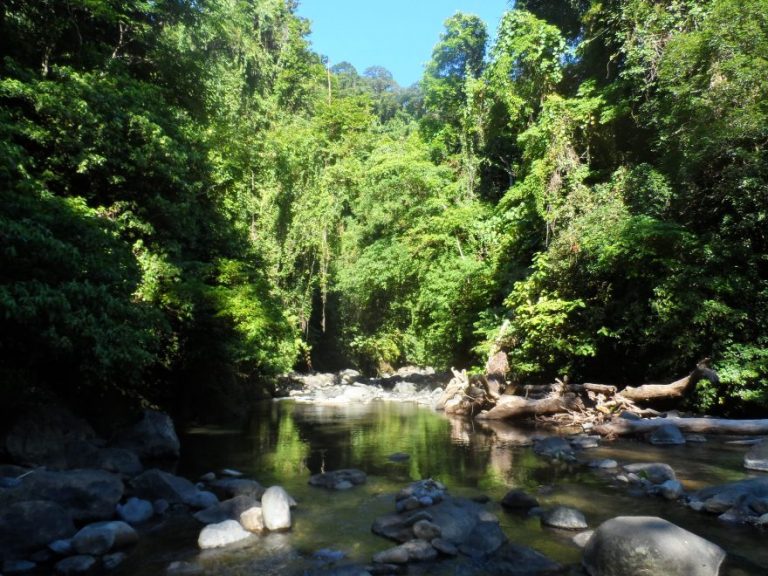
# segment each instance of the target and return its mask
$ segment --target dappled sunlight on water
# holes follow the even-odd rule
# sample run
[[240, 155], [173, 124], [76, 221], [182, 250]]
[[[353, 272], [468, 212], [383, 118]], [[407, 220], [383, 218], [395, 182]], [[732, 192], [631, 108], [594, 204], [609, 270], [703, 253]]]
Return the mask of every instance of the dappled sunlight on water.
[[[442, 481], [453, 495], [473, 497], [486, 494], [492, 501], [487, 507], [499, 516], [503, 530], [513, 542], [531, 546], [563, 563], [577, 563], [582, 552], [571, 543], [573, 533], [540, 527], [538, 519], [506, 512], [497, 504], [510, 488], [517, 487], [536, 494], [542, 505], [566, 504], [583, 510], [591, 528], [616, 515], [659, 515], [723, 546], [731, 557], [749, 560], [724, 571], [729, 576], [766, 574], [768, 554], [763, 545], [764, 535], [753, 529], [724, 526], [714, 517], [692, 512], [678, 503], [629, 495], [626, 489], [614, 487], [607, 477], [583, 465], [547, 461], [536, 456], [528, 444], [538, 431], [495, 423], [480, 424], [449, 418], [416, 405], [383, 402], [341, 406], [320, 406], [282, 401], [260, 405], [242, 430], [198, 428], [185, 436], [179, 473], [193, 479], [209, 471], [235, 467], [266, 486], [280, 484], [297, 500], [292, 532], [253, 538], [237, 548], [201, 554], [194, 545], [200, 527], [194, 520], [179, 518], [166, 527], [158, 527], [151, 539], [143, 538], [139, 550], [119, 573], [131, 576], [161, 574], [172, 560], [198, 561], [209, 574], [301, 574], [319, 566], [312, 554], [325, 547], [345, 552], [348, 561], [368, 563], [372, 554], [392, 545], [369, 531], [374, 518], [394, 510], [394, 493], [411, 481], [429, 477]], [[580, 461], [611, 457], [621, 463], [662, 461], [672, 465], [687, 490], [751, 476], [741, 466], [744, 448], [718, 441], [664, 449], [633, 441], [618, 441], [579, 453]], [[332, 492], [307, 485], [310, 474], [342, 468], [359, 468], [368, 474], [368, 483], [345, 492]], [[403, 462], [392, 462], [388, 456], [399, 451], [411, 456]]]

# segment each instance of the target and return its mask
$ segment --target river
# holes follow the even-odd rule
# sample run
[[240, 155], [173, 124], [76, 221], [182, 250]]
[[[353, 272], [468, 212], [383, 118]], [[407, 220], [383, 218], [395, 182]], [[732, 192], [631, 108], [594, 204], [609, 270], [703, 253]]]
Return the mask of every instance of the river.
[[[280, 401], [258, 405], [246, 426], [235, 428], [192, 428], [184, 435], [178, 473], [193, 479], [208, 472], [233, 467], [266, 486], [280, 484], [299, 502], [294, 511], [294, 527], [289, 533], [271, 534], [234, 549], [200, 552], [194, 543], [201, 526], [187, 516], [174, 516], [155, 528], [118, 572], [127, 576], [163, 575], [169, 563], [176, 560], [200, 563], [208, 575], [285, 575], [310, 573], [324, 564], [312, 555], [325, 547], [345, 553], [345, 562], [368, 563], [373, 553], [393, 545], [369, 532], [376, 516], [393, 511], [393, 494], [409, 482], [429, 477], [442, 481], [453, 495], [491, 497], [490, 509], [500, 517], [502, 527], [512, 542], [528, 545], [563, 563], [578, 563], [582, 552], [571, 541], [572, 533], [540, 527], [538, 519], [507, 513], [497, 504], [510, 488], [521, 488], [537, 495], [542, 505], [567, 504], [584, 511], [591, 528], [616, 515], [659, 515], [716, 543], [728, 551], [728, 563], [720, 573], [729, 576], [755, 576], [768, 574], [768, 547], [764, 546], [765, 534], [754, 528], [723, 525], [716, 517], [694, 512], [679, 503], [630, 493], [586, 466], [552, 462], [535, 456], [532, 449], [518, 444], [539, 431], [494, 424], [492, 429], [464, 420], [455, 420], [416, 404], [387, 402], [333, 406]], [[630, 440], [619, 440], [580, 452], [580, 461], [610, 457], [621, 464], [660, 461], [672, 465], [687, 491], [752, 475], [741, 467], [745, 448], [711, 437], [708, 442], [661, 448]], [[356, 467], [368, 473], [368, 483], [345, 492], [329, 492], [306, 484], [311, 473]], [[393, 462], [387, 457], [399, 451], [411, 456], [404, 462]]]

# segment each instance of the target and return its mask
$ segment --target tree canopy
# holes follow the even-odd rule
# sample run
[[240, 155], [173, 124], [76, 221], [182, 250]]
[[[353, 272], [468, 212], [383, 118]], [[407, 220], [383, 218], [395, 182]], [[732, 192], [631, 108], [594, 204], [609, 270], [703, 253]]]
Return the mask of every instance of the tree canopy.
[[308, 24], [287, 0], [173, 2], [86, 0], [7, 1], [0, 8], [0, 371], [4, 397], [19, 399], [42, 387], [64, 394], [111, 395], [199, 412], [214, 399], [224, 405], [268, 390], [273, 376], [288, 369], [355, 366], [375, 373], [410, 361], [438, 366], [481, 366], [492, 342], [508, 351], [514, 380], [534, 383], [562, 376], [627, 383], [682, 374], [699, 358], [711, 356], [723, 383], [717, 390], [702, 382], [694, 400], [701, 407], [742, 413], [768, 403], [768, 81], [768, 0], [520, 1], [503, 16], [493, 43], [479, 17], [458, 13], [447, 20], [419, 84], [402, 89], [387, 69], [375, 65], [359, 73], [348, 61], [330, 65], [307, 45]]

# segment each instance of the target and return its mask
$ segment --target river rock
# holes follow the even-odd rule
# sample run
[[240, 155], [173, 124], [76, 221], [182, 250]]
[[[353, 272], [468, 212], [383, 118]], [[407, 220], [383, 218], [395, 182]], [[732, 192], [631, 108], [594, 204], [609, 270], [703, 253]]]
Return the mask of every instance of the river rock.
[[477, 524], [481, 521], [480, 516], [484, 509], [480, 504], [464, 498], [446, 497], [443, 501], [430, 507], [428, 513], [423, 509], [413, 512], [403, 512], [384, 515], [378, 518], [373, 522], [372, 529], [374, 533], [397, 542], [405, 542], [413, 539], [413, 526], [417, 521], [428, 520], [440, 528], [443, 539], [455, 544], [465, 542]]
[[340, 490], [347, 489], [355, 485], [360, 485], [366, 482], [367, 478], [366, 474], [360, 470], [354, 469], [343, 469], [324, 473], [316, 474], [310, 477], [309, 484], [315, 486], [330, 489]]
[[255, 506], [259, 505], [258, 501], [249, 496], [238, 496], [222, 502], [194, 514], [194, 518], [205, 524], [213, 524], [220, 523], [226, 520], [239, 520], [242, 513]]
[[[67, 538], [65, 539], [60, 539], [50, 542], [47, 547], [51, 551], [55, 554], [62, 556], [67, 556], [72, 555], [74, 551], [71, 538]], [[73, 530], [72, 534], [76, 533], [76, 530]]]
[[184, 503], [195, 509], [206, 509], [216, 505], [219, 501], [216, 495], [211, 492], [202, 490], [198, 490], [197, 492], [186, 499]]
[[246, 496], [258, 500], [262, 497], [265, 488], [255, 480], [239, 478], [221, 478], [213, 481], [209, 483], [209, 487], [220, 499], [226, 499], [241, 496]]
[[290, 529], [291, 525], [291, 515], [290, 508], [292, 499], [282, 487], [278, 486], [272, 486], [266, 490], [261, 500], [265, 528], [272, 531]]
[[133, 452], [129, 450], [120, 448], [105, 448], [98, 451], [93, 466], [111, 472], [128, 477], [133, 477], [139, 474], [143, 471], [143, 466], [138, 456]]
[[[395, 498], [397, 511], [408, 510], [423, 506], [430, 506], [441, 501], [444, 497], [446, 493], [446, 489], [443, 484], [432, 479], [424, 479], [412, 483], [403, 489], [399, 491]], [[412, 506], [406, 503], [416, 503]]]
[[680, 497], [683, 493], [683, 486], [679, 481], [675, 480], [667, 480], [658, 487], [658, 493], [664, 498], [668, 500], [675, 500]]
[[373, 562], [379, 563], [403, 564], [409, 562], [420, 562], [433, 560], [437, 558], [437, 551], [430, 543], [423, 540], [411, 540], [400, 545], [383, 551], [378, 553], [373, 556]]
[[515, 510], [526, 511], [534, 507], [540, 506], [536, 498], [519, 489], [509, 490], [500, 502], [503, 508], [510, 510]]
[[55, 566], [55, 573], [61, 576], [71, 576], [93, 574], [97, 568], [97, 560], [93, 556], [87, 555], [77, 555], [69, 557], [58, 562]]
[[659, 517], [618, 517], [607, 521], [599, 526], [585, 548], [583, 559], [583, 564], [591, 576], [609, 576], [639, 574], [656, 574], [668, 576], [717, 576], [726, 552], [712, 543]]
[[142, 415], [142, 419], [134, 425], [118, 434], [115, 445], [121, 448], [126, 448], [135, 452], [142, 459], [178, 458], [180, 453], [180, 443], [172, 419], [167, 414], [152, 410], [145, 410]]
[[497, 522], [480, 521], [474, 527], [467, 538], [463, 542], [459, 544], [459, 551], [467, 556], [474, 558], [484, 558], [489, 556], [498, 550], [501, 546], [507, 542], [507, 538]]
[[676, 480], [676, 476], [674, 471], [668, 464], [662, 463], [637, 463], [624, 466], [624, 470], [631, 474], [636, 474], [639, 478], [644, 478], [654, 484], [661, 484], [668, 480]]
[[581, 435], [570, 438], [569, 441], [572, 447], [578, 449], [588, 449], [595, 448], [599, 447], [600, 443], [600, 436], [584, 435]]
[[121, 519], [129, 524], [134, 525], [142, 524], [152, 518], [154, 514], [154, 508], [152, 503], [146, 500], [141, 499], [131, 496], [125, 504], [118, 504], [117, 509], [117, 514]]
[[452, 543], [442, 538], [435, 538], [430, 542], [433, 547], [440, 553], [449, 556], [456, 556], [459, 552], [458, 548]]
[[76, 532], [71, 513], [59, 505], [49, 501], [25, 501], [11, 504], [0, 509], [0, 559], [14, 553], [34, 550], [45, 546], [50, 542], [71, 537]]
[[557, 437], [548, 437], [538, 440], [534, 445], [534, 452], [538, 455], [550, 458], [571, 461], [575, 460], [575, 453], [569, 442], [563, 438]]
[[202, 530], [198, 538], [198, 544], [201, 549], [209, 549], [222, 547], [244, 540], [251, 536], [251, 533], [247, 531], [235, 520], [227, 520], [220, 523], [207, 525]]
[[475, 571], [469, 573], [475, 576], [486, 576], [491, 574], [501, 576], [540, 576], [558, 574], [562, 574], [562, 566], [532, 548], [508, 542], [500, 547], [492, 556], [479, 565]]
[[22, 416], [11, 428], [6, 437], [5, 443], [7, 452], [15, 462], [27, 464], [51, 464], [53, 460], [59, 459], [61, 454], [67, 451], [67, 446], [76, 443], [90, 444], [97, 439], [93, 428], [83, 420], [75, 416], [68, 409], [54, 405], [46, 405]]
[[744, 465], [747, 469], [764, 471], [768, 471], [768, 438], [751, 447], [744, 458]]
[[652, 432], [649, 437], [650, 443], [654, 445], [682, 445], [686, 443], [685, 437], [677, 426], [671, 423], [669, 424], [664, 424]]
[[565, 506], [558, 506], [547, 510], [541, 515], [541, 524], [547, 526], [563, 529], [572, 530], [582, 530], [588, 528], [584, 514], [574, 508]]
[[610, 470], [618, 468], [618, 461], [611, 459], [601, 459], [599, 460], [594, 460], [589, 462], [589, 466], [601, 470]]
[[706, 488], [691, 494], [691, 502], [700, 501], [704, 503], [703, 509], [712, 513], [722, 514], [735, 506], [744, 498], [760, 500], [768, 498], [768, 477], [758, 477]]
[[413, 531], [415, 538], [423, 540], [430, 541], [441, 536], [442, 532], [439, 526], [428, 520], [420, 520], [413, 525]]
[[186, 479], [157, 469], [150, 469], [133, 479], [131, 483], [137, 496], [149, 500], [164, 499], [173, 504], [181, 503], [191, 505], [197, 501], [199, 490], [193, 483]]
[[265, 528], [263, 516], [263, 512], [261, 506], [253, 506], [240, 514], [239, 519], [241, 525], [247, 530], [251, 532], [262, 532]]
[[108, 521], [94, 523], [83, 527], [72, 539], [73, 547], [78, 553], [88, 555], [102, 555], [114, 547], [119, 548], [135, 544], [138, 540], [138, 534], [130, 525], [122, 521]]
[[9, 576], [14, 575], [31, 573], [37, 569], [37, 563], [25, 560], [9, 560], [2, 563], [2, 573]]
[[584, 548], [594, 533], [594, 530], [586, 530], [575, 535], [572, 539], [573, 543], [580, 548]]
[[114, 570], [124, 562], [127, 556], [124, 552], [116, 552], [111, 554], [105, 555], [102, 559], [102, 566], [105, 570], [110, 571]]

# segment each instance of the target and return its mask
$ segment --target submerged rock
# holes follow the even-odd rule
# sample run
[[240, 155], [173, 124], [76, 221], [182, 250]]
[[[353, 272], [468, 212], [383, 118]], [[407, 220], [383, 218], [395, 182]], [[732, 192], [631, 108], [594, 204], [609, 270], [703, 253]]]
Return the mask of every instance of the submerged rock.
[[55, 565], [55, 573], [62, 576], [70, 576], [88, 574], [94, 573], [97, 567], [97, 560], [93, 556], [87, 555], [76, 555], [60, 561]]
[[367, 480], [367, 476], [363, 471], [356, 469], [343, 469], [324, 473], [316, 474], [310, 477], [309, 482], [310, 485], [330, 489], [341, 490], [348, 489], [356, 485], [364, 484]]
[[194, 514], [194, 518], [205, 524], [213, 524], [220, 523], [226, 520], [238, 520], [242, 513], [256, 506], [260, 506], [256, 499], [246, 496], [238, 496], [236, 497], [219, 503], [211, 507]]
[[517, 510], [526, 511], [532, 508], [539, 506], [538, 500], [534, 497], [519, 489], [515, 489], [508, 492], [501, 501], [502, 507], [509, 510]]
[[583, 564], [591, 576], [608, 576], [638, 574], [656, 574], [668, 576], [717, 576], [726, 552], [712, 543], [659, 517], [618, 517], [607, 521], [599, 526], [585, 548]]
[[550, 458], [571, 461], [575, 460], [575, 453], [569, 442], [563, 438], [557, 437], [548, 437], [538, 440], [534, 445], [534, 452], [538, 455]]
[[744, 458], [744, 465], [747, 469], [764, 471], [768, 471], [768, 438], [755, 445], [748, 451]]

